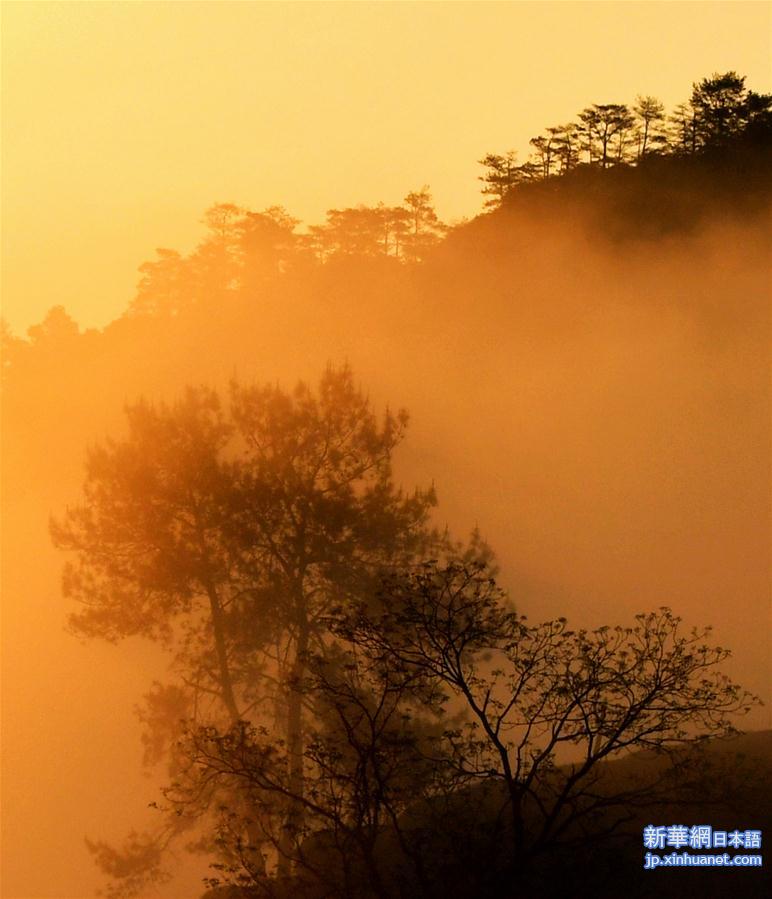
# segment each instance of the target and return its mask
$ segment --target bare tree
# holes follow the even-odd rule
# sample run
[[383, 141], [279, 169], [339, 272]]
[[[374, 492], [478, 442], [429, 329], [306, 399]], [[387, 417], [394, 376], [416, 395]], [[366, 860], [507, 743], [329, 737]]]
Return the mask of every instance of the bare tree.
[[[327, 878], [335, 896], [431, 895], [442, 850], [455, 839], [452, 820], [468, 808], [485, 840], [474, 848], [486, 859], [475, 883], [521, 884], [534, 862], [558, 848], [602, 839], [675, 786], [674, 766], [610, 789], [604, 780], [604, 761], [645, 748], [678, 760], [684, 748], [700, 745], [706, 736], [730, 733], [733, 719], [756, 701], [718, 670], [728, 651], [706, 644], [707, 631], [683, 631], [681, 621], [667, 609], [637, 616], [634, 626], [571, 631], [563, 618], [533, 626], [513, 611], [487, 571], [480, 565], [428, 563], [388, 579], [379, 595], [353, 608], [333, 610], [328, 625], [339, 641], [336, 654], [309, 664], [307, 690], [320, 711], [305, 757], [310, 788], [303, 794], [307, 828], [291, 850], [298, 869], [309, 884]], [[283, 749], [265, 733], [239, 731], [225, 735], [207, 731], [193, 735], [190, 756], [202, 779], [235, 778], [243, 789], [274, 797], [292, 793], [281, 758]], [[241, 870], [241, 882], [270, 891], [280, 885]], [[559, 765], [559, 752], [573, 750], [566, 763]]]

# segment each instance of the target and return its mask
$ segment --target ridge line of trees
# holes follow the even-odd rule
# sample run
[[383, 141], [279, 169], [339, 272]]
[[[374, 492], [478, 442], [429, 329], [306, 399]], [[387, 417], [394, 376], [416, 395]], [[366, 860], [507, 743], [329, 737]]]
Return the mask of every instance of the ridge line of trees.
[[499, 206], [513, 190], [522, 184], [564, 176], [583, 165], [605, 169], [621, 165], [637, 165], [650, 156], [692, 156], [726, 147], [735, 141], [769, 134], [772, 127], [772, 95], [759, 93], [745, 88], [745, 77], [731, 71], [694, 82], [690, 99], [678, 104], [669, 115], [663, 103], [652, 95], [638, 95], [633, 106], [617, 103], [593, 103], [579, 112], [575, 121], [547, 128], [544, 133], [530, 139], [531, 152], [525, 163], [517, 164], [517, 152], [489, 153], [478, 161], [486, 171], [480, 178], [487, 208]]
[[[407, 194], [400, 206], [382, 204], [328, 209], [325, 223], [309, 225], [306, 233], [297, 232], [301, 221], [276, 204], [259, 212], [231, 203], [216, 203], [204, 213], [205, 238], [187, 257], [171, 248], [157, 248], [156, 258], [139, 265], [140, 279], [125, 316], [177, 316], [195, 305], [219, 303], [231, 296], [262, 294], [284, 276], [307, 273], [310, 269], [351, 259], [366, 259], [391, 265], [421, 263], [454, 227], [439, 220], [428, 184]], [[639, 95], [632, 106], [616, 103], [593, 103], [579, 112], [576, 121], [546, 128], [544, 133], [530, 139], [531, 155], [520, 165], [515, 151], [488, 153], [479, 160], [484, 169], [481, 189], [486, 209], [498, 208], [522, 186], [559, 180], [581, 169], [607, 170], [639, 165], [653, 158], [693, 158], [721, 152], [741, 144], [768, 145], [772, 130], [772, 96], [745, 88], [745, 77], [731, 71], [694, 82], [689, 99], [677, 105], [670, 114], [656, 97]], [[42, 322], [28, 328], [30, 344], [77, 336], [80, 329], [62, 306], [54, 306]], [[2, 337], [7, 366], [14, 351], [26, 343], [3, 322]]]

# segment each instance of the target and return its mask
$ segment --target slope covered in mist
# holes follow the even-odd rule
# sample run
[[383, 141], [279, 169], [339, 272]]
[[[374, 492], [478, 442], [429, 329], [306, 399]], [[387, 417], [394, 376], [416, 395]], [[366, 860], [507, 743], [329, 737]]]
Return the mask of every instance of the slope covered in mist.
[[[96, 880], [81, 844], [84, 833], [120, 838], [155, 794], [153, 784], [138, 779], [139, 737], [131, 706], [162, 666], [155, 652], [135, 643], [122, 647], [82, 646], [62, 629], [69, 609], [59, 593], [60, 558], [48, 544], [47, 520], [79, 495], [85, 446], [123, 430], [123, 404], [139, 397], [172, 398], [191, 382], [226, 389], [229, 381], [316, 381], [326, 363], [349, 363], [377, 406], [405, 406], [412, 415], [407, 440], [398, 453], [398, 474], [406, 486], [435, 482], [439, 497], [438, 520], [460, 534], [477, 525], [499, 555], [503, 580], [519, 608], [535, 619], [565, 614], [577, 626], [626, 621], [637, 611], [668, 604], [691, 623], [713, 623], [718, 641], [736, 652], [731, 673], [751, 690], [764, 693], [769, 684], [768, 593], [770, 510], [769, 260], [772, 188], [768, 152], [753, 146], [689, 166], [676, 158], [612, 172], [578, 171], [573, 178], [520, 191], [501, 208], [454, 230], [418, 264], [346, 253], [312, 265], [302, 260], [245, 289], [228, 286], [181, 308], [126, 314], [103, 330], [81, 333], [62, 316], [51, 319], [26, 342], [12, 341], [5, 354], [4, 435], [4, 516], [6, 835], [9, 883], [24, 876], [33, 895], [79, 895]], [[33, 827], [71, 881], [52, 894], [32, 863], [22, 833]], [[770, 726], [762, 711], [751, 725]]]

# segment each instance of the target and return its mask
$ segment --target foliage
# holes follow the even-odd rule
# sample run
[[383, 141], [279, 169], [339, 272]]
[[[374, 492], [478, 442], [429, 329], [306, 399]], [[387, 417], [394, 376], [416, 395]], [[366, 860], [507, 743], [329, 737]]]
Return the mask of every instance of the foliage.
[[117, 850], [104, 842], [86, 840], [86, 845], [103, 871], [113, 879], [102, 893], [107, 899], [122, 899], [136, 895], [151, 885], [167, 882], [171, 877], [163, 867], [163, 853], [158, 841], [133, 831], [127, 838], [121, 849]]
[[[634, 626], [571, 631], [563, 618], [534, 626], [513, 612], [484, 565], [428, 563], [387, 578], [376, 600], [333, 610], [328, 624], [338, 643], [309, 661], [304, 690], [316, 712], [305, 752], [306, 790], [296, 795], [286, 774], [285, 746], [267, 731], [240, 726], [223, 733], [209, 727], [188, 734], [189, 782], [171, 795], [184, 808], [193, 783], [197, 791], [225, 777], [258, 802], [271, 803], [290, 796], [306, 808], [304, 827], [290, 847], [272, 833], [273, 846], [290, 854], [296, 878], [285, 886], [244, 865], [234, 866], [224, 880], [279, 895], [381, 896], [442, 894], [444, 860], [457, 835], [454, 819], [463, 807], [482, 838], [470, 850], [469, 883], [457, 895], [480, 895], [527, 882], [538, 860], [568, 846], [601, 840], [663, 796], [678, 794], [677, 777], [687, 763], [682, 747], [699, 746], [706, 736], [731, 733], [733, 717], [756, 702], [718, 670], [728, 651], [705, 643], [708, 630], [683, 632], [681, 621], [667, 609], [637, 616]], [[610, 791], [604, 789], [605, 760], [643, 748], [672, 756], [678, 765]]]
[[745, 89], [745, 79], [734, 72], [714, 75], [694, 84], [689, 100], [677, 106], [669, 118], [661, 101], [651, 96], [639, 96], [632, 107], [618, 103], [592, 104], [580, 112], [576, 123], [547, 128], [545, 133], [529, 139], [534, 152], [524, 164], [515, 167], [513, 150], [504, 155], [489, 153], [479, 161], [485, 170], [482, 193], [487, 196], [485, 206], [499, 206], [516, 186], [525, 182], [549, 180], [554, 174], [565, 175], [582, 164], [582, 151], [585, 165], [606, 169], [615, 166], [640, 163], [646, 156], [672, 154], [691, 155], [709, 152], [743, 139], [768, 136], [772, 125], [772, 96], [759, 94]]
[[375, 207], [360, 205], [354, 208], [328, 210], [326, 224], [311, 226], [305, 242], [320, 261], [324, 261], [343, 256], [354, 256], [370, 258], [392, 258], [407, 262], [419, 262], [439, 239], [445, 230], [434, 209], [428, 186], [424, 186], [421, 190], [408, 193], [401, 206], [389, 207], [382, 203]]
[[[141, 276], [127, 314], [131, 317], [174, 318], [199, 307], [216, 308], [238, 298], [252, 301], [268, 296], [282, 279], [339, 261], [410, 264], [426, 260], [447, 233], [454, 231], [438, 218], [428, 186], [408, 193], [400, 206], [364, 205], [328, 210], [324, 224], [310, 224], [304, 233], [299, 232], [300, 221], [276, 204], [258, 212], [230, 203], [218, 203], [206, 210], [202, 222], [207, 230], [204, 238], [188, 257], [170, 248], [157, 248], [156, 257], [139, 266]], [[578, 113], [575, 121], [545, 128], [544, 133], [529, 138], [532, 154], [520, 164], [515, 151], [485, 153], [478, 161], [484, 170], [479, 179], [486, 208], [499, 208], [524, 185], [553, 181], [585, 168], [607, 170], [655, 162], [662, 157], [697, 158], [743, 146], [768, 145], [772, 128], [772, 96], [746, 89], [745, 78], [732, 71], [713, 75], [694, 84], [689, 98], [667, 113], [661, 101], [651, 95], [639, 96], [631, 106], [618, 103], [593, 103]], [[61, 307], [53, 307], [45, 321], [29, 330], [32, 344], [49, 347], [67, 337], [77, 336], [77, 329]], [[5, 339], [6, 369], [25, 352], [26, 343]]]
[[[129, 436], [91, 451], [83, 503], [51, 528], [58, 544], [76, 555], [63, 580], [66, 592], [80, 605], [71, 625], [81, 635], [111, 640], [140, 635], [166, 646], [171, 658], [171, 683], [153, 685], [141, 709], [147, 762], [169, 765], [168, 811], [216, 819], [223, 878], [276, 891], [317, 884], [320, 870], [338, 891], [364, 881], [376, 895], [399, 881], [408, 891], [424, 889], [444, 863], [461, 884], [462, 867], [450, 865], [466, 825], [475, 819], [482, 839], [468, 844], [494, 880], [564, 841], [620, 825], [619, 803], [648, 803], [663, 784], [649, 782], [606, 794], [602, 763], [617, 754], [651, 744], [657, 751], [724, 728], [742, 696], [714, 674], [724, 651], [702, 652], [668, 612], [642, 618], [632, 630], [572, 633], [562, 621], [533, 628], [512, 614], [486, 571], [438, 566], [409, 571], [421, 557], [464, 554], [427, 525], [433, 491], [404, 495], [393, 485], [390, 462], [407, 422], [401, 412], [378, 422], [348, 372], [327, 372], [318, 391], [233, 386], [228, 404], [208, 389], [191, 390], [175, 405], [136, 404], [127, 409]], [[258, 213], [221, 203], [206, 213], [207, 238], [188, 258], [166, 249], [144, 266], [131, 317], [178, 316], [197, 306], [259, 296], [304, 266], [356, 259], [413, 274], [395, 263], [423, 260], [444, 232], [426, 188], [408, 195], [402, 206], [331, 210], [326, 225], [298, 235], [298, 222], [277, 206]], [[531, 141], [535, 156], [518, 167], [513, 154], [485, 156], [487, 205], [499, 205], [522, 183], [553, 180], [589, 163], [600, 180], [636, 161], [655, 168], [662, 154], [689, 157], [729, 152], [769, 127], [770, 98], [745, 90], [744, 81], [731, 74], [704, 80], [671, 119], [656, 98], [640, 97], [631, 111], [618, 104], [588, 106], [586, 120], [552, 128]], [[130, 891], [163, 874], [158, 858], [166, 829], [155, 839], [133, 837], [124, 851], [92, 842], [94, 857]], [[42, 354], [84, 338], [60, 307], [30, 333], [32, 346], [3, 333], [14, 359], [29, 349]], [[559, 765], [563, 748], [584, 752], [590, 768]], [[426, 633], [425, 659], [411, 656], [411, 633]], [[452, 646], [465, 643], [454, 670]], [[672, 705], [655, 706], [653, 688]], [[652, 668], [659, 645], [664, 669]], [[683, 692], [676, 690], [676, 671], [684, 676]], [[700, 666], [710, 676], [698, 690]], [[469, 549], [466, 565], [481, 556]]]
[[488, 154], [478, 162], [485, 167], [485, 175], [478, 177], [483, 183], [482, 193], [488, 196], [485, 205], [490, 206], [500, 205], [516, 185], [522, 180], [520, 171], [516, 163], [516, 152], [511, 150], [504, 154]]
[[[233, 383], [228, 407], [212, 390], [189, 390], [177, 404], [155, 406], [143, 401], [127, 409], [129, 435], [122, 441], [111, 440], [89, 452], [83, 502], [51, 525], [55, 544], [75, 555], [64, 571], [64, 592], [81, 606], [70, 620], [75, 633], [113, 641], [139, 635], [160, 642], [170, 653], [173, 683], [154, 686], [140, 715], [150, 729], [146, 738], [147, 760], [158, 760], [173, 744], [182, 715], [193, 725], [220, 727], [269, 720], [286, 741], [288, 770], [295, 790], [302, 793], [305, 714], [300, 686], [308, 653], [324, 646], [329, 608], [361, 597], [382, 569], [405, 564], [441, 539], [428, 526], [428, 513], [435, 501], [432, 489], [405, 495], [392, 481], [391, 459], [408, 423], [406, 412], [387, 413], [379, 423], [348, 369], [326, 371], [316, 392], [302, 383], [289, 395], [276, 386], [252, 387]], [[287, 807], [280, 814], [286, 834], [301, 826]], [[184, 765], [184, 758], [174, 749], [169, 756], [171, 774]], [[211, 793], [197, 810], [202, 815], [217, 802]]]

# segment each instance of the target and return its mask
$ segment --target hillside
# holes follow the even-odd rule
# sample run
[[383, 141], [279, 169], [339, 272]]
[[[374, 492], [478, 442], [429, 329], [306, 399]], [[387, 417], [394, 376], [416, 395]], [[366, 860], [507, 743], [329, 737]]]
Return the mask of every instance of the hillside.
[[[772, 188], [769, 147], [749, 145], [697, 160], [669, 157], [603, 171], [579, 169], [562, 179], [523, 186], [496, 209], [454, 229], [417, 262], [347, 253], [316, 263], [302, 252], [246, 285], [199, 280], [191, 293], [151, 292], [153, 303], [138, 309], [127, 296], [127, 312], [102, 330], [84, 331], [60, 312], [6, 347], [3, 421], [5, 652], [5, 739], [8, 764], [36, 772], [37, 789], [70, 796], [70, 830], [120, 840], [126, 828], [114, 809], [139, 819], [157, 787], [137, 774], [140, 730], [130, 709], [152, 678], [165, 676], [160, 653], [133, 640], [120, 648], [83, 646], [63, 631], [70, 604], [60, 596], [61, 556], [50, 546], [47, 521], [79, 496], [86, 447], [125, 430], [124, 406], [141, 396], [154, 400], [174, 398], [189, 384], [208, 384], [225, 393], [230, 379], [293, 385], [299, 378], [315, 383], [326, 364], [348, 362], [378, 409], [406, 407], [412, 417], [406, 440], [397, 455], [397, 478], [406, 488], [435, 483], [440, 501], [435, 521], [462, 536], [478, 525], [497, 553], [504, 583], [518, 608], [536, 621], [565, 613], [577, 627], [629, 621], [634, 612], [669, 604], [691, 624], [714, 624], [716, 639], [735, 652], [727, 670], [745, 686], [769, 699], [767, 616], [769, 546], [769, 258]], [[585, 894], [617, 896], [600, 878], [604, 865], [615, 878], [624, 865], [631, 895], [726, 895], [757, 872], [679, 872], [680, 881], [648, 873], [639, 878], [640, 840], [636, 830], [629, 856], [590, 855]], [[765, 828], [769, 797], [760, 790], [703, 822]], [[29, 817], [33, 786], [12, 795], [8, 819]], [[44, 655], [63, 673], [54, 693], [37, 660]], [[58, 821], [41, 821], [39, 840], [56, 847]], [[665, 805], [649, 815], [666, 824], [683, 814]], [[79, 746], [72, 768], [53, 770], [50, 757], [66, 757]], [[769, 727], [769, 711], [758, 710], [746, 726]], [[769, 732], [737, 744], [760, 740], [768, 764]], [[82, 770], [90, 771], [89, 796], [84, 794]], [[8, 853], [20, 838], [8, 827]], [[687, 816], [703, 811], [699, 798]]]

